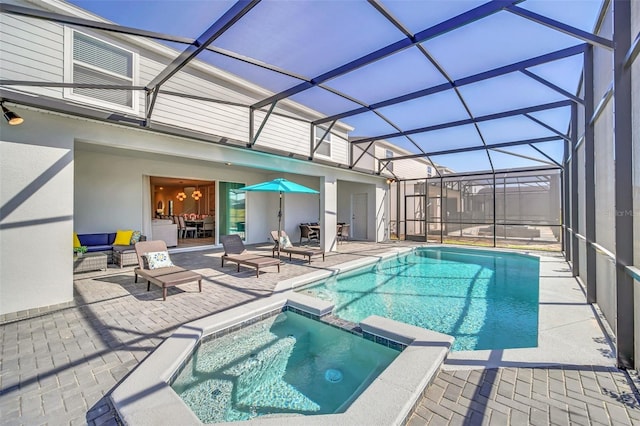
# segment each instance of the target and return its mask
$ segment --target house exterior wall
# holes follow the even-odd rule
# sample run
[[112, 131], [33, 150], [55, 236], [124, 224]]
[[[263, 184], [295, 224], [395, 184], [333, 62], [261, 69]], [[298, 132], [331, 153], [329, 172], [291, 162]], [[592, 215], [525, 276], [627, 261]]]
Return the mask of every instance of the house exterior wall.
[[[23, 17], [1, 14], [0, 19], [0, 33], [2, 60], [0, 64], [0, 78], [10, 80], [25, 80], [55, 82], [63, 82], [64, 65], [62, 53], [64, 44], [63, 30], [60, 25], [43, 20], [36, 20]], [[43, 96], [62, 97], [62, 88], [30, 87], [29, 92]]]
[[[280, 156], [171, 136], [85, 119], [11, 106], [13, 110], [25, 119], [25, 124], [16, 127], [3, 125], [0, 146], [0, 194], [3, 211], [0, 232], [0, 315], [70, 301], [73, 295], [71, 235], [74, 230], [81, 233], [114, 231], [123, 228], [141, 229], [146, 235], [151, 235], [151, 197], [148, 176], [178, 177], [252, 184], [282, 176], [321, 191], [320, 195], [290, 194], [285, 196], [283, 207], [283, 229], [295, 240], [299, 238], [298, 223], [319, 220], [326, 222], [335, 219], [335, 214], [318, 209], [322, 199], [331, 198], [324, 202], [337, 207], [336, 192], [324, 191], [320, 184], [321, 179], [330, 179], [343, 185], [359, 182], [357, 188], [366, 187], [372, 193], [386, 185], [381, 178]], [[278, 196], [272, 193], [250, 193], [246, 201], [247, 222], [246, 235], [247, 243], [263, 243], [269, 240], [269, 231], [277, 229]], [[329, 247], [335, 248], [335, 235], [327, 233]], [[33, 267], [37, 258], [38, 268]]]
[[[377, 197], [376, 188], [384, 189], [384, 187], [378, 187], [368, 184], [341, 181], [338, 187], [338, 197], [337, 222], [343, 222], [350, 225], [351, 239], [353, 235], [354, 226], [353, 219], [353, 195], [367, 193], [367, 208], [368, 212], [367, 225], [367, 241], [379, 241], [383, 239], [383, 235], [378, 236], [377, 231], [378, 227], [378, 220], [370, 212], [375, 212], [381, 201]], [[379, 218], [380, 222], [382, 219], [382, 214]]]
[[[27, 131], [20, 127], [11, 127], [3, 125], [0, 140], [0, 203], [2, 210], [0, 221], [0, 314], [15, 312], [71, 301], [73, 294], [71, 235], [73, 231], [73, 213], [74, 173], [73, 138], [68, 129], [53, 116], [43, 115], [38, 117], [39, 123], [32, 123]], [[14, 108], [25, 120], [36, 119], [36, 114]]]
[[[249, 105], [268, 96], [270, 92], [195, 60], [178, 72], [160, 88], [164, 91], [184, 93], [220, 101], [212, 102], [160, 93], [157, 98], [151, 118], [151, 122], [223, 137], [249, 143]], [[2, 60], [0, 64], [0, 78], [10, 80], [30, 80], [60, 83], [64, 81], [65, 50], [69, 50], [72, 33], [67, 27], [57, 23], [11, 15], [2, 15], [2, 27], [0, 31]], [[168, 66], [178, 53], [162, 45], [124, 35], [107, 34], [82, 28], [78, 31], [138, 54], [136, 72], [134, 84], [145, 86]], [[276, 115], [270, 115], [256, 146], [265, 146], [272, 150], [309, 156], [311, 127], [308, 122], [294, 120]], [[345, 165], [348, 160], [347, 128], [339, 124], [334, 126], [332, 144], [332, 160]], [[319, 118], [319, 114], [289, 101], [282, 101], [274, 111], [307, 120]], [[28, 87], [20, 86], [21, 91], [64, 100], [72, 103], [85, 104], [81, 101], [65, 99], [63, 88]], [[131, 114], [144, 120], [146, 101], [143, 91], [138, 91], [138, 109]], [[265, 111], [256, 111], [256, 123], [262, 123]], [[57, 12], [54, 2], [50, 2], [48, 7]], [[33, 3], [17, 3], [29, 7], [34, 7]]]
[[[3, 126], [0, 141], [0, 195], [3, 208], [0, 223], [0, 315], [67, 302], [73, 298], [71, 233], [112, 232], [120, 228], [135, 228], [152, 237], [151, 226], [152, 209], [149, 176], [177, 177], [251, 184], [279, 177], [285, 177], [320, 191], [320, 195], [292, 194], [284, 198], [283, 229], [295, 240], [299, 238], [298, 223], [318, 220], [324, 223], [335, 221], [335, 214], [320, 208], [321, 204], [337, 208], [337, 182], [361, 182], [373, 188], [386, 188], [382, 178], [288, 157], [291, 152], [306, 158], [310, 155], [311, 121], [322, 116], [318, 113], [288, 100], [279, 102], [252, 150], [240, 149], [250, 142], [250, 105], [270, 95], [266, 90], [198, 61], [192, 61], [164, 84], [161, 91], [183, 93], [212, 100], [195, 99], [160, 92], [154, 105], [150, 125], [164, 125], [171, 129], [171, 134], [82, 117], [107, 116], [118, 110], [65, 97], [65, 89], [60, 87], [3, 86], [2, 98], [28, 99], [26, 106], [10, 101], [9, 107], [25, 119], [25, 124], [15, 127]], [[2, 13], [0, 17], [0, 79], [63, 83], [71, 30], [59, 23]], [[145, 85], [161, 73], [178, 54], [161, 44], [125, 35], [82, 29], [84, 33], [136, 53], [134, 85]], [[263, 243], [270, 240], [269, 231], [277, 229], [278, 196], [252, 193], [246, 197], [246, 243]], [[349, 160], [348, 127], [338, 122], [332, 129], [332, 163], [347, 164]], [[35, 2], [17, 0], [13, 4], [95, 19], [92, 15], [72, 5], [54, 0]], [[138, 109], [128, 112], [127, 117], [144, 119], [147, 99], [143, 91], [138, 91]], [[332, 231], [323, 237], [328, 248], [335, 249], [335, 235]], [[229, 146], [202, 141], [222, 139], [230, 140]], [[256, 111], [256, 131], [265, 111]], [[190, 130], [198, 139], [190, 139], [187, 135]], [[48, 108], [57, 103], [65, 108]]]

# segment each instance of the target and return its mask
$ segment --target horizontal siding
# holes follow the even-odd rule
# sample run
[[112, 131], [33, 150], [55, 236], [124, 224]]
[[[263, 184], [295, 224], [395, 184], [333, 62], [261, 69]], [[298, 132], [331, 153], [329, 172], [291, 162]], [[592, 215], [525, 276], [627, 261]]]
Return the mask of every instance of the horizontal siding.
[[[361, 169], [371, 171], [377, 171], [378, 168], [377, 163], [370, 154], [364, 154], [359, 160], [355, 167], [357, 169]], [[354, 144], [353, 157], [353, 161], [356, 161], [362, 154], [367, 145], [368, 144]], [[371, 147], [368, 151], [372, 154], [373, 150]]]
[[[285, 117], [274, 115], [270, 115], [256, 143], [256, 146], [263, 146], [271, 149], [275, 149], [300, 155], [308, 156], [310, 145], [310, 124], [304, 122], [288, 119]], [[266, 113], [262, 111], [255, 111], [255, 131], [257, 131], [264, 120]]]
[[349, 143], [346, 138], [332, 133], [332, 137], [331, 156], [332, 161], [342, 164], [348, 164], [349, 148]]
[[[248, 142], [249, 116], [249, 108], [219, 103], [196, 100], [178, 96], [161, 94], [157, 98], [152, 117], [153, 122], [165, 124]], [[187, 94], [249, 105], [256, 100], [216, 83], [199, 77], [193, 73], [181, 70], [173, 76], [162, 86], [161, 90]], [[146, 84], [152, 80], [165, 69], [166, 65], [155, 58], [140, 57], [140, 84]]]
[[[393, 162], [393, 174], [403, 179], [411, 179], [427, 177], [427, 168], [428, 164], [426, 160], [416, 159], [407, 159], [405, 160], [397, 160]], [[395, 157], [407, 155], [407, 152], [399, 152], [385, 146], [376, 146], [375, 149], [376, 157], [382, 159], [386, 158], [386, 151], [389, 150], [393, 151]]]
[[248, 141], [249, 112], [247, 108], [204, 102], [196, 102], [186, 98], [162, 95], [158, 96], [152, 117], [152, 122], [161, 123], [174, 126], [244, 141]]
[[[2, 15], [0, 25], [1, 52], [0, 71], [0, 78], [5, 79], [35, 81], [63, 82], [63, 49], [64, 41], [62, 25], [40, 20], [8, 15]], [[62, 89], [58, 88], [34, 87], [24, 87], [20, 88], [34, 94], [59, 98], [62, 96]]]
[[[255, 102], [256, 100], [226, 87], [214, 81], [215, 77], [202, 74], [185, 67], [173, 76], [162, 86], [162, 90], [171, 91], [196, 96], [204, 97], [249, 105]], [[155, 54], [154, 57], [141, 56], [140, 61], [140, 68], [139, 81], [141, 85], [147, 85], [169, 65], [168, 59], [159, 57]]]
[[[223, 78], [208, 74], [193, 66], [189, 65], [178, 72], [162, 85], [162, 90], [209, 98], [216, 100], [241, 104], [246, 106], [236, 106], [161, 94], [157, 97], [151, 118], [152, 122], [249, 142], [249, 106], [267, 95], [253, 93], [249, 88], [234, 86]], [[0, 28], [1, 48], [0, 77], [6, 79], [60, 82], [64, 81], [64, 26], [56, 23], [10, 15], [2, 15]], [[273, 115], [269, 119], [256, 145], [307, 156], [309, 153], [310, 123]], [[81, 29], [79, 30], [138, 54], [136, 85], [146, 85], [163, 72], [173, 59], [144, 49], [137, 45], [128, 45], [123, 38], [96, 31]], [[332, 160], [346, 165], [348, 159], [348, 149], [347, 134], [333, 133]], [[60, 88], [32, 87], [20, 87], [30, 93], [62, 99], [64, 90]], [[139, 105], [138, 116], [143, 118], [147, 100], [144, 92], [139, 90]], [[260, 110], [256, 115], [256, 130], [266, 113]], [[279, 105], [275, 110], [293, 114], [285, 109]], [[73, 103], [84, 103], [80, 100], [67, 100]]]

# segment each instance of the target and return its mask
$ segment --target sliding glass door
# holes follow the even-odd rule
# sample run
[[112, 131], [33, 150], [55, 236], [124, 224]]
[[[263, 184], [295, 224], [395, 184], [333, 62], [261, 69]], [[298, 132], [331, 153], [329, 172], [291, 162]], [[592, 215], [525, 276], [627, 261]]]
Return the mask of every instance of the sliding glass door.
[[245, 237], [245, 193], [235, 191], [245, 186], [245, 184], [228, 182], [219, 182], [220, 198], [220, 212], [219, 216], [220, 226], [220, 235], [238, 234], [244, 241]]

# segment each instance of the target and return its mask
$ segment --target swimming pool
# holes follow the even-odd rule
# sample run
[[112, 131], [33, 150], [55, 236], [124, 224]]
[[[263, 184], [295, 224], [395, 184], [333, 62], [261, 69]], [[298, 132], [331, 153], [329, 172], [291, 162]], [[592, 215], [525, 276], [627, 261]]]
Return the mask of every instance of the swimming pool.
[[453, 351], [536, 347], [538, 337], [539, 259], [533, 256], [506, 252], [446, 247], [419, 248], [407, 254], [302, 287], [300, 292], [335, 303], [333, 314], [348, 321], [357, 322], [370, 315], [378, 315], [454, 336]]
[[171, 386], [203, 423], [245, 420], [264, 415], [279, 413], [309, 415], [341, 413], [401, 352], [331, 326], [289, 311], [285, 311], [226, 335], [202, 343], [173, 382]]

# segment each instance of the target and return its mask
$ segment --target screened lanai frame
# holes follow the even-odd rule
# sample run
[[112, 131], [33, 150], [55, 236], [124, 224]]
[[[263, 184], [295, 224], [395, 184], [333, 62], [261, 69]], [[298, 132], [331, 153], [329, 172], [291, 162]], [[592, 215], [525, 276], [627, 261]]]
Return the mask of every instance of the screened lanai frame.
[[[149, 38], [187, 47], [152, 80], [143, 86], [130, 86], [2, 80], [2, 86], [42, 86], [92, 89], [145, 91], [146, 96], [145, 119], [113, 114], [108, 119], [153, 129], [154, 106], [159, 95], [188, 97], [207, 102], [232, 104], [249, 108], [250, 114], [247, 148], [264, 149], [255, 145], [271, 115], [284, 115], [275, 109], [278, 102], [290, 99], [305, 103], [295, 97], [313, 90], [324, 93], [335, 101], [341, 100], [354, 107], [310, 122], [310, 138], [307, 159], [326, 162], [324, 158], [315, 157], [316, 151], [338, 120], [349, 123], [349, 119], [364, 113], [370, 113], [392, 131], [380, 134], [354, 137], [350, 140], [352, 148], [348, 167], [357, 170], [363, 156], [371, 156], [380, 165], [374, 173], [391, 175], [396, 179], [403, 178], [388, 170], [388, 162], [412, 158], [425, 158], [430, 162], [432, 156], [483, 150], [491, 173], [497, 171], [489, 147], [496, 149], [527, 145], [549, 156], [535, 144], [566, 139], [566, 129], [554, 127], [537, 118], [536, 113], [561, 109], [582, 100], [572, 92], [545, 78], [530, 69], [583, 54], [588, 44], [612, 49], [612, 41], [521, 7], [522, 0], [488, 2], [475, 7], [453, 7], [463, 11], [417, 32], [415, 22], [405, 25], [392, 11], [405, 15], [398, 4], [374, 0], [360, 4], [356, 12], [377, 17], [376, 25], [386, 24], [385, 32], [394, 34], [385, 37], [394, 41], [311, 77], [213, 44], [226, 36], [245, 19], [260, 20], [260, 0], [236, 2], [199, 36], [193, 39], [72, 17], [5, 4], [1, 4], [2, 12], [65, 23], [70, 25]], [[497, 14], [506, 14], [526, 22], [531, 22], [554, 33], [567, 34], [577, 42], [569, 46], [480, 72], [454, 79], [428, 50], [426, 44], [466, 26], [473, 25]], [[172, 76], [194, 59], [202, 59], [205, 55], [222, 56], [298, 82], [252, 105], [242, 105], [228, 101], [166, 90], [161, 88]], [[344, 88], [339, 79], [353, 75], [356, 80], [359, 72], [369, 72], [377, 64], [410, 52], [421, 56], [432, 73], [433, 85], [368, 103], [338, 89]], [[474, 114], [463, 92], [476, 84], [505, 77], [527, 80], [556, 95], [553, 101], [487, 114]], [[386, 115], [403, 117], [405, 110], [393, 111], [414, 102], [424, 102], [442, 95], [457, 101], [458, 119], [424, 126], [399, 125]], [[420, 140], [420, 136], [428, 136], [435, 132], [466, 125], [472, 126], [478, 138], [479, 145], [445, 150], [429, 150]], [[481, 129], [488, 122], [516, 117], [528, 120], [544, 132], [534, 138], [492, 141], [485, 136], [491, 131]], [[370, 150], [376, 141], [405, 138], [403, 147], [411, 153], [393, 158], [377, 158]], [[261, 121], [256, 118], [256, 110], [267, 114]], [[245, 144], [222, 138], [216, 142]], [[355, 132], [367, 130], [358, 126]], [[321, 138], [315, 138], [316, 132], [321, 132]], [[540, 166], [533, 160], [531, 167]], [[271, 8], [273, 2], [263, 2]], [[350, 35], [354, 36], [359, 33], [353, 30]], [[204, 58], [209, 63], [213, 58]]]
[[[338, 122], [359, 124], [350, 141], [351, 151], [348, 168], [392, 177], [398, 186], [404, 179], [388, 166], [413, 157], [434, 165], [433, 157], [481, 152], [490, 165], [476, 171], [490, 174], [535, 171], [541, 160], [559, 163], [562, 171], [562, 204], [563, 248], [576, 276], [580, 267], [579, 246], [586, 244], [586, 281], [588, 302], [595, 302], [595, 256], [603, 253], [615, 266], [616, 305], [619, 316], [626, 318], [633, 316], [633, 281], [637, 274], [633, 268], [633, 213], [633, 179], [631, 111], [631, 66], [640, 51], [640, 37], [631, 37], [631, 3], [624, 0], [604, 0], [595, 26], [585, 28], [564, 23], [564, 19], [536, 12], [535, 1], [493, 1], [466, 8], [448, 16], [436, 15], [440, 18], [425, 27], [417, 27], [390, 2], [371, 0], [362, 4], [378, 14], [378, 19], [398, 31], [396, 38], [308, 76], [302, 72], [218, 45], [216, 41], [231, 34], [248, 15], [270, 1], [239, 1], [215, 18], [205, 31], [192, 37], [179, 36], [68, 16], [1, 3], [0, 12], [62, 23], [75, 27], [117, 33], [163, 41], [173, 46], [188, 46], [152, 80], [141, 86], [126, 86], [14, 80], [0, 80], [0, 93], [3, 101], [84, 116], [170, 134], [175, 134], [215, 143], [240, 145], [253, 150], [269, 150], [256, 144], [266, 123], [272, 116], [287, 114], [278, 108], [288, 100], [303, 104], [311, 98], [308, 93], [322, 93], [339, 105], [352, 105], [348, 108], [323, 111], [320, 104], [308, 106], [325, 116], [309, 122], [309, 155], [277, 154], [319, 162], [331, 163], [314, 156], [320, 141], [314, 138], [316, 126], [322, 125], [325, 132]], [[181, 96], [214, 103], [234, 104], [230, 101], [164, 90], [163, 86], [174, 74], [195, 59], [205, 59], [209, 54], [281, 77], [280, 86], [267, 87], [273, 94], [251, 105], [236, 105], [248, 108], [251, 117], [247, 140], [240, 141], [161, 126], [153, 122], [154, 107], [159, 96]], [[548, 51], [534, 53], [523, 48], [524, 57], [480, 70], [450, 69], [450, 62], [438, 57], [450, 35], [496, 18], [507, 16], [571, 38], [576, 42]], [[400, 54], [409, 49], [417, 51], [436, 72], [436, 82], [380, 99], [362, 100], [331, 85], [343, 77]], [[610, 101], [614, 102], [615, 206], [615, 254], [596, 244], [595, 224], [594, 122]], [[19, 93], [19, 87], [37, 86], [142, 91], [147, 95], [144, 118], [117, 113], [107, 114], [74, 108], [44, 97], [36, 99]], [[548, 101], [502, 108], [497, 111], [477, 110], [471, 94], [482, 91], [481, 83], [515, 76], [527, 78], [557, 97]], [[467, 114], [420, 126], [410, 122], [396, 123], [406, 118], [402, 104], [412, 102], [419, 107], [428, 105], [424, 98], [442, 95], [444, 100], [458, 98], [457, 113]], [[613, 81], [601, 98], [595, 99], [593, 84], [594, 47], [613, 52]], [[474, 131], [479, 143], [475, 145], [440, 146], [433, 150], [422, 142], [436, 132], [465, 126]], [[500, 134], [500, 126], [493, 128], [487, 124], [517, 119], [546, 130], [547, 134], [534, 137], [510, 137], [488, 141], [486, 135], [494, 131]], [[581, 58], [581, 82], [568, 88], [556, 81], [544, 66], [572, 59]], [[633, 366], [633, 321], [618, 322], [616, 330], [618, 365], [625, 367]], [[519, 146], [538, 152], [530, 166], [509, 170], [495, 166], [491, 154], [497, 150], [506, 151], [515, 160], [523, 160]], [[575, 155], [581, 145], [584, 149], [584, 232], [579, 233], [578, 166]], [[402, 156], [380, 158], [373, 153], [377, 141], [396, 139], [405, 152]], [[598, 27], [611, 4], [613, 11], [613, 41], [595, 35], [590, 31]], [[436, 171], [437, 178], [464, 176], [457, 167], [444, 163]], [[370, 132], [357, 119], [365, 115], [374, 118], [382, 131]], [[570, 109], [566, 121], [549, 120], [548, 111]], [[378, 164], [377, 170], [365, 170], [358, 167], [366, 156]], [[562, 147], [560, 155], [547, 148], [545, 144]], [[369, 33], [355, 31], [348, 41]], [[315, 27], [314, 33], [319, 40], [327, 37]], [[256, 118], [258, 110], [267, 116], [259, 123]], [[362, 15], [351, 21], [362, 25]], [[295, 40], [306, 49], [305, 40]], [[255, 34], [248, 42], [260, 41]], [[496, 40], [485, 41], [487, 46]]]
[[475, 173], [450, 175], [423, 179], [398, 181], [397, 189], [390, 192], [399, 204], [398, 210], [403, 212], [389, 230], [392, 237], [423, 242], [449, 243], [534, 250], [561, 250], [563, 241], [561, 212], [562, 170], [557, 168], [542, 168], [535, 170], [479, 174]]

